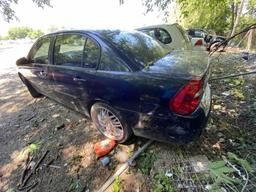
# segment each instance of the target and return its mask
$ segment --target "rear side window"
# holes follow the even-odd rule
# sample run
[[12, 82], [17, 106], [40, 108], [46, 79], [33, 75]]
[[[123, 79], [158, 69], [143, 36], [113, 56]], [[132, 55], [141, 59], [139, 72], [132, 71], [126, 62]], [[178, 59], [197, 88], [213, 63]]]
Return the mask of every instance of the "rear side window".
[[73, 34], [69, 34], [67, 35], [63, 35], [57, 36], [54, 49], [54, 63], [57, 65], [72, 66], [76, 67], [80, 67], [83, 65], [83, 61], [84, 47], [86, 40], [86, 38], [80, 35]]
[[172, 42], [172, 39], [170, 35], [165, 29], [158, 28], [154, 30], [154, 34], [156, 39], [157, 39], [161, 42], [165, 44], [168, 44]]
[[102, 54], [101, 59], [101, 63], [99, 68], [100, 70], [109, 71], [111, 71], [126, 72], [130, 71], [130, 70], [124, 62], [111, 51], [109, 50], [108, 50]]
[[164, 44], [170, 44], [172, 41], [172, 39], [170, 35], [165, 29], [159, 28], [155, 28], [151, 29], [147, 29], [141, 30], [145, 33], [158, 40]]
[[32, 52], [30, 58], [33, 63], [46, 64], [50, 63], [49, 62], [48, 59], [48, 55], [49, 49], [51, 38], [49, 37], [45, 38], [44, 38], [38, 41], [35, 45], [34, 47], [33, 45]]
[[99, 61], [100, 53], [100, 49], [99, 45], [89, 38], [87, 38], [86, 44], [84, 50], [84, 67], [87, 68], [96, 68], [97, 65]]

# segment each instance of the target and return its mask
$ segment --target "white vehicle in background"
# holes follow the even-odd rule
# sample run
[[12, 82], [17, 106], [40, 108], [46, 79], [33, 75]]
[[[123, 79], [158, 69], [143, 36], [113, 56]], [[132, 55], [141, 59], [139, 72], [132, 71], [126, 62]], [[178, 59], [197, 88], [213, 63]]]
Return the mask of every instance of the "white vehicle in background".
[[192, 46], [197, 47], [203, 47], [205, 50], [207, 46], [207, 42], [205, 40], [207, 37], [207, 33], [205, 31], [197, 29], [189, 29], [187, 30], [186, 30], [191, 40]]
[[176, 24], [166, 24], [149, 26], [136, 29], [147, 34], [152, 37], [156, 39], [162, 43], [166, 45], [171, 49], [191, 49], [192, 47], [191, 42], [187, 34], [184, 30], [179, 24], [175, 23]]

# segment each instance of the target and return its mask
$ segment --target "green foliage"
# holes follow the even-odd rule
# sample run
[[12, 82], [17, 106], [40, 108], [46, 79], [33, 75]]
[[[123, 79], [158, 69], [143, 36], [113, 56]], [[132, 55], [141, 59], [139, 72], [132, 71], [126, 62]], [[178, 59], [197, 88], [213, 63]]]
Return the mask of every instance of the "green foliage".
[[14, 27], [9, 29], [8, 34], [9, 38], [14, 40], [17, 39], [22, 39], [27, 37], [30, 32], [32, 32], [32, 28], [27, 27], [23, 26], [24, 27]]
[[[213, 0], [209, 1], [201, 0], [142, 0], [147, 10], [147, 12], [151, 11], [155, 8], [162, 12], [168, 17], [173, 10], [169, 8], [171, 3], [175, 2], [180, 10], [180, 15], [177, 16], [179, 17], [181, 22], [180, 24], [187, 28], [196, 28], [211, 29], [215, 31], [216, 33], [224, 35], [229, 35], [233, 25], [237, 11], [242, 1], [232, 0]], [[248, 0], [248, 3], [245, 3], [245, 9], [247, 12], [242, 14], [237, 30], [241, 29], [248, 25], [256, 22], [256, 0]]]
[[154, 176], [153, 185], [153, 192], [175, 192], [174, 188], [172, 187], [170, 179], [162, 173], [158, 173]]
[[209, 167], [210, 169], [210, 174], [211, 176], [214, 180], [215, 181], [213, 185], [212, 186], [212, 191], [216, 191], [220, 190], [220, 187], [222, 183], [226, 184], [233, 185], [240, 182], [240, 180], [232, 177], [231, 175], [236, 171], [234, 169], [227, 166], [225, 161], [221, 160], [221, 161], [212, 162]]
[[141, 153], [143, 154], [139, 157], [138, 162], [138, 168], [141, 172], [143, 174], [148, 175], [153, 165], [153, 164], [157, 159], [157, 157], [155, 153], [151, 152], [147, 153]]
[[69, 186], [69, 190], [67, 191], [74, 192], [72, 191], [76, 192], [80, 192], [82, 188], [81, 182], [80, 179], [72, 179]]
[[28, 33], [28, 37], [31, 39], [35, 39], [45, 34], [43, 32], [42, 30], [34, 30]]
[[184, 27], [202, 28], [209, 29], [213, 29], [218, 33], [223, 34], [225, 29], [226, 31], [229, 27], [230, 21], [230, 15], [231, 13], [229, 5], [229, 1], [223, 0], [213, 0], [209, 1], [201, 0], [193, 0], [195, 1], [187, 0], [177, 0], [181, 10], [182, 19], [182, 23]]
[[14, 39], [12, 40], [27, 38], [34, 39], [39, 37], [43, 35], [44, 33], [40, 30], [34, 30], [31, 28], [24, 26], [20, 27], [14, 27], [9, 29], [8, 34], [9, 39]]
[[[239, 179], [234, 177], [234, 172], [236, 171], [232, 166], [228, 165], [227, 166], [227, 162], [223, 160], [219, 160], [221, 161], [216, 161], [211, 163], [209, 167], [210, 171], [210, 174], [214, 181], [211, 191], [214, 192], [220, 191], [220, 188], [221, 184], [222, 184], [234, 185], [239, 183], [242, 181]], [[240, 165], [241, 166], [249, 172], [250, 172], [253, 170], [249, 163], [245, 160], [240, 158], [236, 155], [234, 153], [228, 152], [228, 160]]]
[[28, 152], [33, 155], [33, 154], [37, 153], [41, 145], [41, 142], [37, 142], [39, 143], [33, 143], [28, 146]]
[[[0, 0], [0, 13], [1, 13], [4, 20], [8, 22], [14, 19], [19, 19], [15, 16], [15, 12], [12, 8], [13, 4], [18, 4], [19, 0]], [[47, 6], [51, 6], [50, 4], [50, 0], [31, 0], [39, 7], [44, 8], [45, 4]]]
[[120, 192], [121, 188], [121, 182], [120, 177], [116, 176], [118, 177], [115, 177], [115, 180], [113, 184], [113, 192]]
[[239, 164], [245, 169], [249, 172], [253, 171], [252, 167], [251, 166], [248, 162], [248, 161], [245, 160], [240, 158], [235, 154], [230, 152], [228, 152], [228, 157], [229, 159], [234, 161]]

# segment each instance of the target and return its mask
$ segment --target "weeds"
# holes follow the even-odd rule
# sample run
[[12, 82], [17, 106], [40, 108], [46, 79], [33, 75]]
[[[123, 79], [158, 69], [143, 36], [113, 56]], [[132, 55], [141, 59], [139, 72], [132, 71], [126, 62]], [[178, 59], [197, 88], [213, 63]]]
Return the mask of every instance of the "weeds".
[[[242, 180], [237, 178], [239, 177], [243, 178], [244, 181], [244, 177], [241, 173], [241, 171], [235, 164], [237, 164], [243, 168], [246, 172], [250, 172], [253, 170], [252, 169], [249, 163], [245, 160], [238, 157], [234, 153], [228, 152], [228, 159], [226, 159], [218, 161], [212, 162], [209, 167], [210, 169], [210, 174], [214, 182], [211, 187], [211, 191], [214, 192], [221, 191], [221, 186], [223, 185], [230, 186], [234, 186], [237, 184], [241, 184]], [[230, 162], [234, 162], [234, 164], [233, 164]]]
[[80, 179], [72, 179], [69, 186], [69, 190], [67, 191], [72, 192], [74, 191], [75, 192], [80, 192], [82, 188], [81, 182]]
[[83, 157], [84, 156], [79, 155], [75, 155], [70, 159], [68, 160], [69, 164], [74, 165], [76, 165], [80, 163]]
[[157, 159], [157, 155], [153, 152], [148, 152], [150, 153], [144, 153], [139, 157], [138, 164], [138, 168], [141, 172], [143, 174], [148, 175], [154, 163]]
[[171, 182], [169, 178], [170, 177], [168, 177], [162, 173], [158, 173], [154, 176], [153, 185], [153, 192], [175, 192], [174, 188], [172, 187]]
[[41, 142], [36, 142], [38, 143], [33, 143], [28, 146], [28, 152], [33, 155], [37, 153], [40, 148], [41, 144]]
[[113, 192], [120, 192], [121, 188], [121, 182], [120, 177], [117, 176], [115, 179], [115, 180], [113, 184]]

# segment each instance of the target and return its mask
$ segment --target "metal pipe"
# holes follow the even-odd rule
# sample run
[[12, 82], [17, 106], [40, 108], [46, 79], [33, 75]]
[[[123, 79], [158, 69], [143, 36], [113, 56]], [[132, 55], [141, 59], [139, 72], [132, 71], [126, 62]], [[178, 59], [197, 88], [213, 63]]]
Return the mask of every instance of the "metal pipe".
[[235, 74], [224, 76], [213, 78], [212, 78], [208, 81], [222, 80], [223, 79], [232, 78], [240, 76], [248, 75], [252, 74], [256, 74], [256, 71], [250, 71], [252, 72], [247, 72], [243, 73]]

